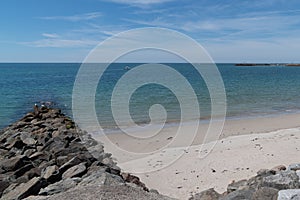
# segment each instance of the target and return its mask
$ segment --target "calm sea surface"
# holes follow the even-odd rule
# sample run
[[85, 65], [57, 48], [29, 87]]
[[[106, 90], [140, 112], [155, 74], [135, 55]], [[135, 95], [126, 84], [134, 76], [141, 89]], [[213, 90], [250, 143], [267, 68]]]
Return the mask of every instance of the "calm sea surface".
[[[227, 116], [239, 118], [296, 112], [300, 112], [300, 67], [285, 67], [281, 66], [271, 67], [237, 67], [232, 64], [217, 64], [225, 85], [227, 100]], [[72, 94], [73, 86], [80, 64], [27, 64], [0, 64], [0, 65], [0, 129], [21, 118], [26, 113], [31, 110], [34, 104], [47, 101], [53, 103], [55, 107], [61, 108], [63, 112], [72, 117]], [[150, 119], [149, 116], [149, 108], [154, 104], [160, 104], [165, 107], [169, 122], [176, 122], [180, 117], [180, 106], [178, 100], [168, 88], [155, 84], [149, 84], [141, 87], [136, 90], [131, 97], [129, 109], [133, 120], [137, 123], [148, 123]], [[115, 128], [115, 123], [113, 119], [110, 105], [112, 92], [117, 82], [128, 70], [123, 70], [126, 65], [131, 69], [140, 64], [122, 63], [110, 65], [103, 75], [98, 85], [96, 96], [96, 109], [100, 123], [103, 127], [110, 128]], [[208, 118], [210, 114], [210, 100], [208, 91], [204, 82], [189, 64], [167, 64], [182, 74], [190, 83], [193, 87], [198, 97], [201, 113], [201, 118]]]

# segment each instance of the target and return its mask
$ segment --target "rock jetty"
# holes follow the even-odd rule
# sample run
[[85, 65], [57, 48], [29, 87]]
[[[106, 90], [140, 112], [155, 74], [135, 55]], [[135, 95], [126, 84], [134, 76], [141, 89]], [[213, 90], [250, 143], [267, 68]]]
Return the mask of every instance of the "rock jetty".
[[153, 190], [149, 190], [137, 177], [127, 173], [122, 173], [121, 170], [113, 160], [110, 153], [104, 153], [104, 147], [91, 138], [87, 133], [79, 129], [70, 118], [61, 113], [60, 109], [55, 109], [44, 106], [39, 107], [35, 104], [34, 111], [27, 114], [21, 119], [15, 123], [0, 131], [0, 195], [1, 199], [9, 200], [30, 199], [64, 199], [120, 199], [124, 200], [129, 199], [172, 199], [161, 195], [157, 192]]
[[[124, 200], [146, 199], [153, 200], [159, 199], [168, 200], [172, 198], [161, 195], [155, 190], [150, 190], [135, 176], [128, 173], [123, 173], [113, 160], [110, 153], [105, 153], [103, 145], [96, 141], [87, 133], [78, 128], [75, 123], [58, 109], [49, 108], [44, 106], [39, 107], [35, 105], [34, 110], [15, 123], [0, 131], [0, 199], [7, 200], [17, 200], [21, 199], [34, 200], [80, 200], [87, 199], [92, 200], [101, 199], [115, 200], [119, 199]], [[273, 200], [277, 199], [284, 200], [300, 199], [300, 164], [290, 164], [287, 168], [282, 165], [269, 169], [258, 170], [257, 175], [247, 180], [234, 181], [228, 185], [227, 191], [222, 194], [218, 193], [212, 188], [192, 196], [189, 200]]]

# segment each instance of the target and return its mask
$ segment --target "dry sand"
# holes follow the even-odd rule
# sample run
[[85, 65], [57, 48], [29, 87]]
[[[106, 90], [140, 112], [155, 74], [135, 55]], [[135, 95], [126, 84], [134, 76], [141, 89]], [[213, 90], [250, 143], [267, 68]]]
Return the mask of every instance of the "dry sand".
[[[169, 145], [176, 136], [177, 128], [172, 126], [167, 128], [162, 132], [156, 135], [146, 139], [140, 138], [136, 139], [120, 133], [108, 134], [109, 137], [99, 136], [99, 140], [104, 142], [105, 149], [113, 154], [122, 170], [128, 172], [135, 174], [150, 188], [156, 189], [162, 194], [181, 199], [187, 199], [194, 193], [202, 191], [209, 188], [214, 188], [219, 192], [224, 192], [228, 184], [233, 180], [240, 180], [254, 176], [259, 169], [266, 168], [271, 168], [277, 165], [283, 164], [287, 165], [291, 163], [300, 162], [300, 127], [300, 114], [290, 114], [268, 117], [264, 117], [235, 120], [227, 120], [218, 140], [208, 142], [202, 145], [203, 139], [203, 134], [207, 129], [207, 124], [201, 124], [194, 141], [190, 147], [186, 148], [185, 137], [182, 135], [177, 138], [175, 144]], [[193, 123], [185, 123], [185, 135], [192, 134]], [[152, 130], [146, 130], [140, 134], [149, 135]], [[206, 155], [206, 157], [200, 157], [200, 155]], [[210, 147], [214, 147], [211, 152]], [[135, 154], [127, 152], [135, 152]]]

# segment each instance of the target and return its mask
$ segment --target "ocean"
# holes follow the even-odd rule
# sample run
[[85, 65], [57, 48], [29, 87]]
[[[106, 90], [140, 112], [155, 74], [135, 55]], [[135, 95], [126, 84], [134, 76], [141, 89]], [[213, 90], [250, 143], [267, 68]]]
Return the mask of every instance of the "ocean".
[[[216, 64], [222, 76], [226, 92], [227, 102], [227, 118], [241, 118], [282, 114], [300, 112], [300, 67], [268, 66], [243, 67], [238, 67], [233, 64], [220, 64]], [[80, 63], [2, 63], [0, 66], [0, 129], [19, 119], [26, 113], [30, 111], [35, 103], [51, 102], [52, 106], [60, 108], [64, 113], [72, 117], [72, 94], [74, 82], [78, 71], [80, 67]], [[167, 122], [172, 123], [178, 122], [181, 114], [179, 102], [175, 95], [168, 88], [155, 84], [149, 84], [140, 87], [134, 92], [130, 99], [129, 111], [134, 122], [141, 124], [146, 124], [150, 122], [149, 109], [153, 104], [160, 104], [166, 109], [167, 115]], [[96, 95], [95, 107], [98, 119], [102, 127], [106, 129], [112, 129], [116, 128], [116, 124], [112, 115], [111, 106], [111, 101], [112, 93], [118, 80], [131, 69], [141, 64], [134, 63], [114, 63], [109, 66], [101, 78], [98, 85]], [[202, 120], [210, 118], [211, 100], [205, 82], [199, 76], [190, 64], [180, 63], [173, 63], [169, 64], [165, 64], [180, 72], [192, 86], [198, 98]], [[189, 96], [185, 99], [189, 102]]]

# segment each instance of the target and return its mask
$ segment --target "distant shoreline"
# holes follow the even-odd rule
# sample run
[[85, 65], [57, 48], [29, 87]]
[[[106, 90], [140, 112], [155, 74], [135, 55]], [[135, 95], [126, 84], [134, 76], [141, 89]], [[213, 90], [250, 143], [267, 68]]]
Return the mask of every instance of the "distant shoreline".
[[289, 67], [296, 66], [300, 66], [300, 63], [238, 63], [234, 65], [237, 66], [285, 66]]

